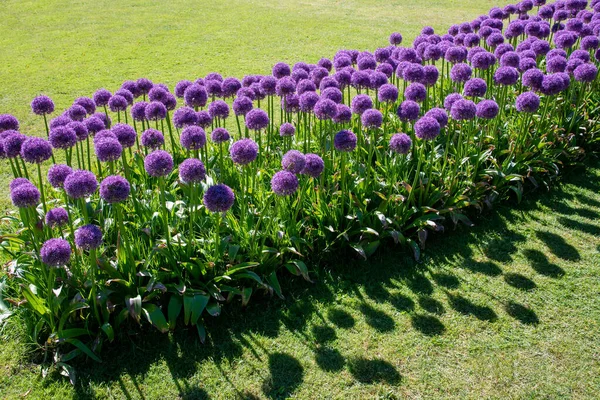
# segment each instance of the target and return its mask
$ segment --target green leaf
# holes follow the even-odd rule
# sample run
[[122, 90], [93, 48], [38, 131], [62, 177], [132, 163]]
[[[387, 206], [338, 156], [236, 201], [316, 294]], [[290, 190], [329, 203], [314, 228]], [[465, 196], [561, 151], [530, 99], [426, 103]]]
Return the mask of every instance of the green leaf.
[[56, 364], [56, 366], [61, 369], [60, 374], [68, 378], [71, 385], [75, 385], [76, 381], [76, 376], [75, 369], [71, 366], [63, 362], [60, 362]]
[[61, 330], [56, 336], [56, 338], [60, 341], [67, 341], [67, 339], [75, 338], [76, 337], [90, 334], [88, 330], [87, 329], [79, 328], [73, 328], [71, 329]]
[[174, 329], [176, 324], [176, 320], [180, 313], [182, 308], [182, 301], [180, 296], [176, 295], [172, 295], [169, 302], [168, 309], [168, 316], [170, 329]]
[[415, 259], [415, 261], [419, 261], [421, 252], [420, 253], [420, 249], [417, 243], [411, 239], [408, 239], [407, 242], [413, 251], [413, 255]]
[[245, 271], [247, 272], [235, 274], [235, 278], [238, 279], [247, 278], [256, 281], [259, 285], [263, 286], [264, 284], [259, 276], [255, 273], [251, 271]]
[[61, 331], [62, 330], [64, 325], [67, 321], [71, 313], [75, 311], [80, 309], [89, 308], [88, 304], [80, 301], [80, 302], [73, 303], [68, 306], [62, 313], [59, 323], [59, 329], [57, 330]]
[[276, 273], [274, 270], [266, 279], [267, 281], [275, 293], [282, 299], [284, 299], [284, 297], [282, 294], [281, 287], [277, 278]]
[[311, 278], [310, 280], [308, 269], [304, 262], [300, 260], [292, 260], [286, 264], [286, 267], [294, 274], [298, 275], [302, 275], [305, 280], [312, 283]]
[[244, 288], [242, 291], [242, 306], [244, 306], [244, 307], [248, 304], [253, 291], [251, 287], [247, 287], [249, 288]]
[[220, 304], [215, 302], [208, 305], [206, 307], [207, 312], [214, 317], [215, 317], [219, 316], [221, 312], [221, 308]]
[[22, 293], [27, 301], [28, 306], [41, 316], [43, 317], [50, 313], [50, 311], [45, 305], [43, 300], [33, 293], [30, 288], [23, 285], [21, 285]]
[[197, 294], [192, 296], [190, 295], [184, 297], [184, 321], [186, 325], [190, 324], [195, 325], [205, 308], [208, 302], [210, 297], [205, 294]]
[[107, 337], [111, 343], [114, 339], [114, 331], [110, 323], [107, 322], [101, 326], [102, 331], [106, 334]]
[[380, 245], [380, 241], [378, 240], [369, 243], [363, 246], [363, 248], [367, 256], [368, 257], [372, 256]]
[[145, 304], [142, 309], [142, 311], [147, 320], [160, 331], [164, 333], [168, 332], [169, 328], [169, 324], [167, 322], [163, 313], [157, 305], [153, 304]]
[[197, 330], [199, 337], [200, 341], [204, 344], [206, 339], [206, 331], [204, 326], [202, 322], [200, 321], [198, 321], [197, 325], [196, 323]]
[[351, 247], [365, 260], [367, 260], [367, 256], [366, 253], [360, 244], [351, 244]]
[[255, 267], [259, 265], [259, 263], [255, 262], [243, 262], [245, 263], [236, 264], [238, 265], [234, 266], [227, 271], [227, 275], [232, 275], [241, 270], [250, 268]]
[[93, 353], [91, 349], [82, 342], [80, 340], [73, 338], [71, 338], [66, 340], [66, 342], [71, 344], [76, 347], [84, 353], [89, 357], [95, 361], [99, 362], [103, 362], [101, 360], [97, 355]]

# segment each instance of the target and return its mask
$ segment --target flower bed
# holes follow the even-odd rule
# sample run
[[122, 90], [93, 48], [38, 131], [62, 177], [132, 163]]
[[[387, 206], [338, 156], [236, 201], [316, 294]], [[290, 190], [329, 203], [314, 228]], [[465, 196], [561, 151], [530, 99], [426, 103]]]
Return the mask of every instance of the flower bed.
[[[125, 82], [114, 94], [102, 88], [90, 98], [78, 98], [63, 114], [48, 120], [56, 107], [45, 95], [33, 99], [31, 110], [42, 117], [48, 140], [19, 133], [19, 122], [10, 115], [0, 115], [0, 150], [15, 175], [9, 190], [18, 214], [7, 216], [1, 248], [11, 257], [3, 297], [30, 319], [31, 336], [54, 354], [57, 364], [69, 375], [68, 361], [81, 354], [97, 360], [104, 341], [113, 341], [124, 325], [150, 324], [165, 333], [180, 325], [195, 326], [202, 341], [206, 336], [203, 319], [219, 315], [224, 304], [239, 300], [245, 306], [257, 291], [282, 295], [279, 280], [291, 273], [310, 281], [309, 269], [322, 255], [351, 251], [365, 260], [381, 246], [397, 244], [409, 246], [417, 259], [430, 231], [443, 231], [445, 222], [471, 224], [464, 212], [514, 195], [520, 200], [526, 179], [539, 186], [555, 176], [561, 163], [577, 159], [590, 135], [588, 114], [595, 109], [600, 21], [600, 2], [560, 1], [552, 5], [527, 0], [451, 28], [441, 36], [426, 26], [410, 47], [401, 47], [402, 35], [390, 35], [390, 46], [367, 52], [340, 50], [331, 60], [323, 58], [316, 64], [275, 64], [271, 75], [224, 78], [215, 72], [197, 80], [178, 82], [172, 94], [167, 87], [144, 78]], [[5, 317], [16, 308], [3, 307]]]

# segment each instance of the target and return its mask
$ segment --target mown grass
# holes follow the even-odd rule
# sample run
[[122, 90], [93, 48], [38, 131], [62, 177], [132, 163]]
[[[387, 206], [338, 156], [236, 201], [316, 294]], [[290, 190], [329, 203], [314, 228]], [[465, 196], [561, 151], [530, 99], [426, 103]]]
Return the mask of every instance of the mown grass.
[[350, 262], [325, 268], [313, 286], [298, 279], [288, 283], [286, 300], [255, 298], [247, 310], [228, 306], [226, 314], [208, 321], [209, 343], [199, 344], [195, 332], [182, 330], [172, 335], [132, 331], [119, 344], [104, 350], [102, 364], [83, 362], [76, 364], [79, 381], [74, 388], [54, 374], [42, 379], [38, 366], [31, 363], [16, 328], [5, 330], [0, 358], [4, 373], [0, 375], [0, 393], [11, 399], [27, 393], [32, 398], [359, 398], [594, 398], [600, 385], [600, 305], [597, 300], [600, 258], [600, 165], [597, 161], [590, 169], [571, 171], [563, 184], [550, 192], [539, 191], [520, 204], [506, 204], [480, 214], [473, 229], [460, 227], [429, 239], [423, 262], [417, 264], [402, 250], [388, 249], [370, 262]]

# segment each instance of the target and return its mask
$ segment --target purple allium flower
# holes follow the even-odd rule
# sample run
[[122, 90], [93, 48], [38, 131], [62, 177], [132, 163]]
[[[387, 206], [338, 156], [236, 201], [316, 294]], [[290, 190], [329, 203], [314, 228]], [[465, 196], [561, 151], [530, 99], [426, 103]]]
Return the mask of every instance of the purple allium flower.
[[64, 188], [68, 196], [75, 199], [86, 197], [92, 195], [96, 191], [98, 184], [96, 177], [92, 172], [84, 170], [77, 170], [69, 174], [64, 181]]
[[333, 119], [334, 122], [339, 123], [343, 123], [348, 122], [351, 120], [352, 116], [352, 112], [350, 108], [344, 104], [338, 104], [337, 107], [336, 114]]
[[149, 92], [154, 86], [154, 85], [149, 79], [145, 78], [139, 78], [136, 82], [139, 92], [144, 95], [149, 93]]
[[294, 93], [296, 89], [296, 85], [294, 80], [292, 78], [285, 76], [287, 77], [283, 77], [277, 81], [276, 87], [276, 91], [277, 95], [281, 97]]
[[314, 178], [318, 178], [324, 170], [324, 162], [321, 157], [315, 154], [310, 153], [305, 155], [305, 162], [304, 167], [300, 174], [302, 174], [310, 176]]
[[260, 109], [252, 109], [246, 114], [245, 121], [246, 126], [251, 130], [255, 130], [256, 131], [264, 129], [269, 125], [269, 119], [267, 114], [264, 110]]
[[148, 103], [143, 101], [134, 104], [131, 108], [131, 114], [134, 120], [139, 121], [144, 121], [146, 118], [146, 109], [148, 105]]
[[126, 124], [118, 123], [113, 126], [111, 130], [123, 148], [127, 148], [131, 147], [136, 143], [136, 139], [137, 135], [135, 131], [131, 126]]
[[294, 136], [295, 132], [295, 127], [290, 123], [283, 123], [280, 127], [279, 132], [280, 130], [280, 136], [283, 137], [287, 137]]
[[359, 57], [357, 64], [359, 71], [369, 70], [373, 70], [376, 68], [377, 64], [375, 57], [369, 56]]
[[184, 99], [186, 104], [191, 107], [204, 107], [208, 99], [208, 94], [205, 88], [199, 84], [195, 83], [187, 87], [184, 92]]
[[383, 118], [382, 114], [379, 110], [373, 109], [369, 109], [364, 112], [361, 116], [361, 121], [362, 125], [366, 128], [379, 128], [383, 122]]
[[19, 208], [23, 208], [34, 207], [39, 203], [40, 197], [40, 193], [38, 189], [33, 184], [29, 183], [25, 183], [13, 188], [10, 193], [11, 200], [14, 206]]
[[182, 128], [189, 125], [197, 125], [198, 121], [197, 113], [193, 109], [189, 107], [182, 107], [175, 111], [173, 118], [174, 125], [178, 128]]
[[55, 227], [59, 227], [63, 226], [67, 224], [69, 220], [67, 211], [64, 208], [58, 207], [56, 208], [50, 209], [47, 213], [45, 217], [46, 224], [51, 228]]
[[93, 250], [98, 248], [102, 243], [102, 232], [98, 226], [89, 224], [81, 227], [75, 231], [75, 243], [78, 248], [85, 250]]
[[472, 75], [472, 71], [471, 67], [467, 64], [463, 63], [458, 63], [453, 66], [450, 72], [451, 79], [455, 82], [465, 82], [470, 79], [471, 75]]
[[412, 145], [412, 141], [410, 137], [406, 134], [402, 133], [398, 133], [393, 135], [390, 139], [389, 145], [390, 149], [396, 153], [401, 154], [406, 154], [409, 152]]
[[94, 93], [93, 97], [94, 103], [95, 101], [96, 106], [101, 107], [108, 105], [109, 100], [112, 96], [110, 92], [108, 90], [104, 89], [99, 89]]
[[128, 181], [124, 178], [120, 176], [116, 175], [112, 175], [107, 177], [101, 182], [100, 187], [100, 197], [106, 202], [111, 204], [116, 203], [122, 202], [126, 200], [130, 193], [130, 185]]
[[181, 134], [180, 138], [180, 142], [183, 147], [188, 150], [197, 150], [205, 146], [206, 142], [206, 136], [205, 132], [201, 127], [197, 126], [189, 126], [184, 128]]
[[[391, 63], [393, 63], [393, 61], [388, 60], [388, 62], [384, 62], [378, 65], [376, 69], [376, 71], [382, 73], [388, 78], [390, 78], [394, 72], [394, 68]], [[339, 79], [338, 82], [339, 84]]]
[[34, 114], [39, 115], [52, 114], [50, 113], [54, 112], [55, 106], [51, 98], [44, 95], [36, 96], [31, 103], [31, 108]]
[[338, 151], [345, 152], [349, 152], [353, 151], [356, 147], [357, 143], [357, 137], [352, 131], [348, 130], [342, 130], [337, 133], [334, 138], [334, 146]]
[[177, 101], [176, 97], [172, 94], [171, 93], [167, 93], [167, 96], [164, 103], [166, 109], [170, 111], [175, 109], [177, 105]]
[[142, 91], [139, 89], [138, 85], [135, 81], [127, 80], [129, 81], [124, 81], [122, 85], [121, 84], [121, 89], [127, 90], [128, 91], [136, 98], [142, 95]]
[[333, 101], [325, 98], [321, 98], [314, 106], [314, 112], [316, 117], [321, 120], [333, 119], [337, 113], [337, 104]]
[[83, 121], [85, 122], [84, 123], [88, 131], [88, 132], [93, 134], [105, 129], [106, 127], [104, 121], [99, 118], [95, 116], [92, 116]]
[[98, 142], [104, 139], [118, 140], [115, 134], [111, 131], [107, 129], [97, 132], [93, 139], [94, 143]]
[[456, 101], [463, 99], [462, 95], [458, 93], [452, 93], [447, 96], [446, 97], [444, 101], [444, 108], [449, 112]]
[[98, 159], [102, 162], [106, 162], [118, 160], [121, 156], [123, 150], [122, 146], [117, 139], [105, 138], [94, 142], [95, 153]]
[[475, 103], [469, 100], [463, 99], [456, 101], [452, 106], [450, 113], [452, 118], [455, 120], [469, 120], [475, 118], [477, 109]]
[[228, 117], [229, 115], [229, 107], [228, 105], [225, 101], [221, 100], [216, 100], [209, 105], [208, 110], [208, 111], [212, 118], [220, 118], [224, 119]]
[[424, 116], [429, 117], [431, 117], [437, 120], [440, 125], [441, 128], [445, 128], [447, 126], [448, 122], [448, 116], [446, 110], [442, 108], [433, 108], [426, 112]]
[[144, 161], [144, 166], [146, 171], [150, 176], [157, 177], [164, 177], [170, 174], [173, 169], [173, 159], [171, 155], [167, 152], [162, 150], [155, 150], [146, 157]]
[[256, 159], [258, 154], [258, 146], [253, 140], [249, 139], [242, 139], [230, 145], [230, 155], [234, 163], [241, 165], [245, 165], [248, 164]]
[[66, 127], [73, 130], [74, 131], [76, 135], [77, 141], [82, 141], [86, 139], [88, 137], [89, 133], [87, 127], [84, 122], [76, 121], [72, 121], [74, 122], [69, 123]]
[[466, 47], [470, 47], [479, 46], [481, 38], [477, 34], [473, 33], [469, 33], [468, 35], [467, 33], [464, 39], [464, 44]]
[[577, 35], [571, 32], [565, 31], [560, 31], [555, 34], [554, 39], [555, 44], [557, 48], [565, 49], [569, 48], [573, 46], [577, 40]]
[[545, 75], [542, 84], [541, 92], [546, 95], [556, 95], [562, 91], [566, 88], [565, 83], [561, 74], [563, 73], [553, 73], [555, 74]]
[[55, 238], [46, 241], [42, 246], [40, 250], [40, 255], [43, 263], [50, 267], [59, 267], [68, 264], [71, 256], [71, 248], [69, 242], [63, 239]]
[[39, 164], [47, 160], [52, 157], [52, 147], [49, 142], [41, 138], [37, 137], [30, 137], [23, 142], [21, 148], [21, 157], [26, 161], [30, 163], [34, 163]]
[[432, 117], [423, 117], [417, 121], [414, 126], [415, 134], [418, 138], [425, 140], [432, 140], [436, 138], [439, 134], [441, 129], [440, 125], [436, 119]]
[[383, 63], [388, 60], [391, 56], [391, 52], [389, 48], [378, 48], [374, 53], [375, 58], [378, 62]]
[[334, 59], [334, 68], [338, 71], [344, 68], [353, 66], [352, 65], [352, 61], [350, 57], [343, 56], [339, 56]]
[[161, 120], [165, 118], [167, 113], [167, 109], [163, 103], [157, 101], [153, 101], [146, 106], [145, 112], [145, 116], [147, 120]]
[[187, 184], [200, 182], [205, 180], [206, 176], [206, 170], [204, 164], [199, 159], [192, 158], [184, 160], [180, 165], [179, 168], [179, 177], [182, 182]]
[[464, 97], [482, 97], [486, 94], [487, 90], [487, 85], [484, 79], [478, 78], [472, 78], [465, 83], [464, 90]]
[[0, 114], [0, 132], [6, 131], [9, 130], [13, 130], [18, 131], [19, 129], [19, 123], [17, 119], [17, 118], [12, 115], [8, 114]]
[[418, 82], [422, 81], [424, 74], [423, 66], [419, 64], [414, 63], [410, 63], [406, 65], [402, 71], [402, 75], [403, 79], [409, 82]]
[[291, 70], [288, 64], [281, 62], [279, 62], [274, 65], [272, 69], [272, 74], [275, 78], [280, 79], [287, 76], [291, 75]]
[[422, 102], [426, 99], [427, 95], [427, 90], [424, 85], [420, 83], [414, 82], [409, 85], [406, 89], [404, 95], [407, 100], [418, 102]]
[[3, 145], [4, 156], [8, 158], [14, 158], [21, 154], [21, 150], [24, 142], [28, 139], [28, 137], [14, 130], [7, 130], [1, 133], [4, 137], [2, 145]]
[[298, 95], [302, 95], [304, 93], [309, 91], [314, 92], [316, 91], [316, 85], [311, 80], [307, 79], [302, 79], [304, 80], [299, 81], [296, 87], [296, 90]]
[[281, 165], [284, 170], [291, 172], [295, 174], [301, 173], [305, 166], [305, 156], [300, 152], [296, 150], [289, 150], [282, 158]]
[[570, 60], [574, 59], [578, 59], [584, 62], [590, 62], [591, 57], [590, 56], [589, 52], [584, 50], [574, 50], [571, 54], [569, 58]]
[[219, 185], [210, 186], [206, 191], [203, 197], [203, 203], [208, 210], [212, 212], [225, 212], [229, 210], [232, 206], [235, 200], [235, 195], [231, 188], [224, 184], [217, 184]]
[[231, 137], [228, 131], [224, 128], [215, 128], [211, 133], [211, 140], [215, 143], [222, 143], [227, 142], [229, 141]]
[[357, 89], [368, 88], [370, 85], [370, 74], [366, 71], [357, 71], [352, 74], [351, 79], [351, 85]]
[[237, 79], [232, 77], [229, 77], [224, 79], [221, 86], [222, 88], [222, 94], [224, 98], [233, 97], [242, 86], [241, 82]]
[[398, 90], [396, 86], [392, 84], [385, 84], [380, 87], [378, 93], [378, 100], [381, 102], [393, 102], [397, 101], [399, 95]]
[[532, 89], [537, 90], [541, 89], [544, 77], [543, 72], [536, 68], [534, 68], [526, 71], [522, 76], [522, 81], [524, 86]]
[[486, 51], [481, 51], [474, 54], [471, 60], [473, 67], [477, 69], [486, 70], [496, 63], [496, 58], [493, 54]]
[[576, 68], [585, 63], [584, 61], [578, 58], [571, 58], [568, 62], [565, 70], [568, 74], [573, 75]]
[[597, 67], [593, 64], [589, 63], [584, 64], [580, 65], [574, 70], [574, 76], [577, 81], [589, 83], [594, 81], [598, 73]]
[[499, 111], [499, 107], [497, 103], [493, 100], [483, 100], [477, 104], [476, 112], [476, 116], [483, 119], [493, 119], [498, 115]]
[[224, 81], [223, 80], [223, 78], [221, 74], [214, 72], [206, 75], [206, 76], [204, 79], [205, 81], [210, 80], [216, 80], [220, 82]]
[[128, 103], [126, 98], [120, 95], [116, 94], [112, 96], [108, 102], [109, 109], [113, 112], [123, 111], [127, 109]]
[[331, 87], [327, 88], [321, 92], [321, 98], [324, 99], [328, 99], [336, 103], [337, 104], [341, 103], [343, 100], [343, 95], [340, 89], [339, 89], [335, 87]]
[[268, 95], [274, 95], [276, 91], [276, 89], [277, 81], [275, 77], [271, 76], [264, 76], [260, 81], [260, 85], [264, 92]]
[[221, 81], [216, 80], [212, 79], [205, 79], [204, 83], [205, 83], [204, 87], [206, 88], [207, 92], [208, 95], [213, 97], [220, 97], [222, 94], [222, 85]]
[[513, 51], [507, 51], [507, 52], [503, 54], [500, 58], [500, 65], [504, 67], [510, 67], [519, 68], [520, 58], [519, 54]]
[[455, 64], [464, 62], [467, 58], [467, 51], [464, 47], [460, 46], [455, 46], [448, 48], [445, 55], [445, 59], [449, 62]]
[[396, 46], [402, 43], [402, 39], [403, 39], [401, 34], [397, 32], [394, 32], [390, 35], [389, 40], [390, 44]]
[[73, 172], [72, 168], [67, 165], [63, 164], [56, 164], [51, 166], [48, 172], [47, 177], [52, 187], [57, 188], [63, 188], [66, 178]]
[[196, 113], [197, 118], [198, 120], [197, 125], [203, 128], [206, 128], [211, 125], [212, 121], [212, 118], [208, 112], [208, 111], [203, 110]]
[[309, 74], [309, 78], [314, 82], [316, 86], [320, 85], [321, 80], [329, 75], [329, 71], [326, 69], [321, 67], [317, 67], [313, 69], [312, 69]]
[[523, 73], [531, 69], [537, 68], [537, 62], [532, 58], [521, 58], [518, 68], [519, 72]]
[[[126, 99], [128, 105], [132, 105], [134, 100], [134, 96], [132, 92], [126, 89], [122, 88], [115, 92], [115, 96], [120, 96]], [[110, 103], [109, 101], [109, 105], [110, 107]]]
[[437, 81], [439, 76], [439, 72], [436, 66], [432, 65], [426, 65], [423, 69], [424, 73], [422, 83], [427, 86], [434, 86]]
[[555, 57], [549, 58], [547, 59], [546, 66], [546, 71], [547, 73], [551, 73], [564, 72], [566, 68], [568, 62], [566, 58], [558, 56], [553, 56]]
[[141, 137], [142, 145], [151, 149], [158, 149], [164, 145], [164, 135], [159, 131], [155, 129], [148, 129], [143, 132]]
[[175, 95], [180, 98], [184, 97], [185, 90], [194, 83], [188, 80], [181, 80], [176, 84], [175, 89]]
[[397, 110], [397, 114], [399, 118], [403, 121], [413, 121], [417, 119], [419, 115], [420, 111], [420, 107], [418, 103], [414, 101], [410, 100], [404, 100], [400, 105]]
[[20, 177], [12, 180], [9, 186], [9, 188], [11, 191], [17, 187], [24, 184], [32, 184], [29, 180], [25, 178]]
[[585, 36], [581, 41], [580, 47], [584, 50], [594, 50], [598, 48], [600, 44], [599, 38], [596, 36]]
[[66, 126], [62, 126], [52, 129], [49, 134], [49, 141], [52, 147], [56, 149], [67, 149], [72, 147], [76, 144], [77, 140], [77, 136], [74, 130]]
[[510, 67], [501, 67], [496, 70], [494, 76], [494, 80], [496, 84], [504, 85], [508, 86], [513, 85], [517, 83], [519, 78], [519, 73], [516, 68]]
[[351, 104], [353, 113], [361, 115], [365, 111], [372, 108], [373, 104], [372, 99], [368, 95], [364, 94], [359, 94], [352, 99]]
[[299, 107], [302, 112], [312, 112], [316, 104], [320, 99], [320, 96], [316, 93], [312, 91], [308, 91], [303, 93], [299, 97]]
[[253, 105], [252, 101], [249, 97], [243, 96], [239, 97], [238, 97], [234, 100], [232, 108], [233, 108], [235, 114], [239, 116], [240, 115], [245, 115], [251, 110], [252, 110]]
[[298, 183], [298, 179], [294, 173], [287, 171], [280, 171], [275, 173], [271, 181], [271, 187], [274, 193], [280, 196], [286, 196], [294, 194], [297, 191], [299, 182]]
[[524, 92], [517, 97], [516, 102], [516, 107], [517, 111], [522, 112], [529, 113], [533, 113], [537, 111], [540, 105], [540, 99], [538, 95], [532, 92]]

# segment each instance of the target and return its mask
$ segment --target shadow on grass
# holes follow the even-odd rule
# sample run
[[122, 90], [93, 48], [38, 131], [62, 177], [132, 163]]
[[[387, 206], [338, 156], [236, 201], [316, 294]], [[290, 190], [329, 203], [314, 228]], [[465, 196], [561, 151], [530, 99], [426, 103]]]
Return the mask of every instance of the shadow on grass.
[[379, 359], [356, 358], [349, 361], [349, 371], [357, 381], [367, 384], [378, 383], [387, 383], [391, 385], [395, 385], [401, 382], [401, 376], [393, 366], [387, 361]]

